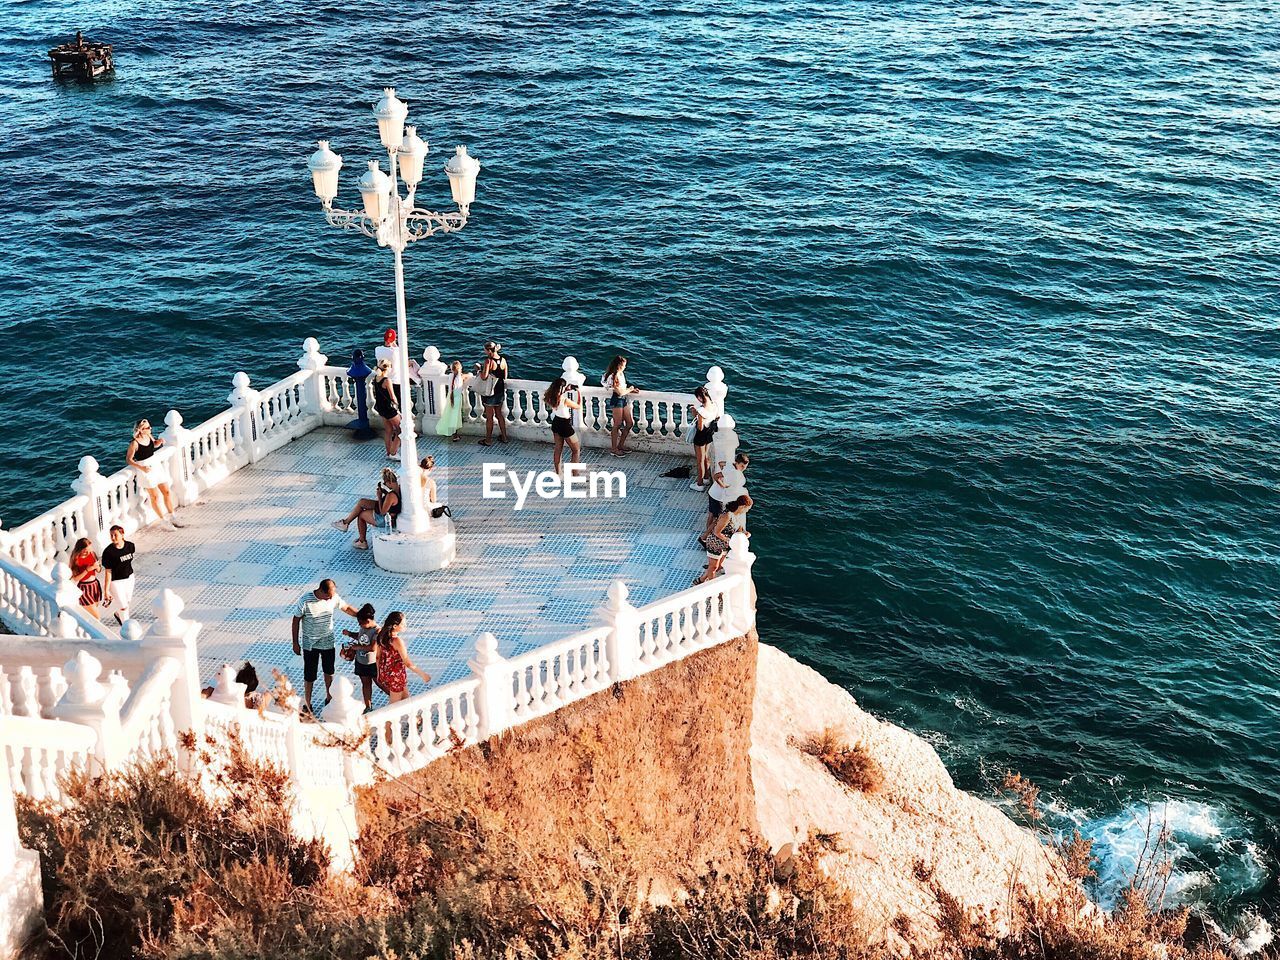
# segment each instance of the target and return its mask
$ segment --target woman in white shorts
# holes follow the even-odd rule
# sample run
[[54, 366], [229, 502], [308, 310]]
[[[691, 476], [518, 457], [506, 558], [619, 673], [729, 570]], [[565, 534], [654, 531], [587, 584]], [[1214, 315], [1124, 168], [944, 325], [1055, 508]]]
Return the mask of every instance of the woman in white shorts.
[[[146, 492], [158, 519], [165, 519], [174, 528], [185, 526], [176, 517], [171, 497], [168, 472], [162, 459], [156, 459], [156, 454], [164, 446], [165, 440], [153, 436], [149, 420], [143, 419], [135, 425], [132, 442], [127, 451], [127, 462], [137, 473], [140, 488]], [[161, 499], [165, 507], [162, 512]]]

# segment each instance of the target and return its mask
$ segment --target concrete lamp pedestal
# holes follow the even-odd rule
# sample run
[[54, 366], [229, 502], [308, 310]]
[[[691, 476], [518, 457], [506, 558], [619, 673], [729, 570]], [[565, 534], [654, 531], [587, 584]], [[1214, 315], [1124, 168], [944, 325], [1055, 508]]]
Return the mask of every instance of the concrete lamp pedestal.
[[390, 573], [426, 573], [443, 569], [452, 563], [456, 555], [456, 535], [452, 521], [443, 517], [433, 521], [425, 532], [417, 534], [392, 531], [372, 536], [373, 559], [376, 565]]

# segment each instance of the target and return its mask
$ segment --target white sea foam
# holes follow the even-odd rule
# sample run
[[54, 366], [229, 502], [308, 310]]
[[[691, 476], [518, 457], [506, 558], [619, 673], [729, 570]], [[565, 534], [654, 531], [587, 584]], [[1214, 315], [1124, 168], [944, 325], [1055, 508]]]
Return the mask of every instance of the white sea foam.
[[[1096, 896], [1103, 907], [1113, 908], [1139, 868], [1168, 860], [1172, 868], [1164, 892], [1166, 906], [1183, 905], [1205, 908], [1212, 914], [1214, 905], [1260, 889], [1268, 879], [1269, 870], [1258, 847], [1247, 837], [1247, 825], [1219, 809], [1199, 801], [1172, 799], [1149, 802], [1131, 802], [1112, 816], [1092, 817], [1077, 811], [1066, 816], [1092, 842], [1098, 876]], [[1226, 930], [1214, 923], [1237, 954], [1243, 956], [1259, 951], [1272, 942], [1274, 934], [1266, 920], [1250, 913], [1225, 923]], [[1157, 842], [1162, 833], [1166, 838], [1162, 847]]]

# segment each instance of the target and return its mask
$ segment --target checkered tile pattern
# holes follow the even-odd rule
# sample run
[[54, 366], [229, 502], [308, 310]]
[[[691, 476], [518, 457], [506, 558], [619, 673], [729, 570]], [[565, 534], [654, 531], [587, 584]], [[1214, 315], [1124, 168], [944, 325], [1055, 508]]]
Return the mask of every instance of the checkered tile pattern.
[[[621, 461], [599, 451], [583, 451], [587, 464], [627, 473], [626, 500], [541, 500], [532, 495], [518, 513], [513, 500], [482, 499], [482, 464], [496, 461], [521, 471], [551, 467], [550, 446], [514, 443], [482, 449], [472, 439], [454, 444], [421, 437], [419, 453], [435, 455], [439, 500], [451, 506], [458, 535], [457, 560], [446, 570], [419, 576], [392, 575], [374, 566], [371, 552], [353, 550], [355, 526], [346, 534], [330, 527], [362, 496], [371, 496], [385, 459], [381, 441], [355, 442], [345, 430], [325, 429], [313, 432], [229, 478], [181, 514], [187, 526], [173, 533], [151, 528], [136, 534], [138, 590], [134, 611], [147, 620], [157, 591], [167, 585], [183, 596], [189, 616], [203, 624], [198, 646], [201, 670], [208, 681], [223, 662], [253, 661], [265, 683], [278, 668], [301, 690], [301, 663], [290, 650], [290, 620], [295, 603], [323, 577], [334, 578], [343, 597], [356, 606], [370, 601], [381, 616], [396, 608], [406, 612], [410, 655], [441, 684], [466, 675], [476, 636], [484, 630], [496, 634], [501, 652], [511, 657], [595, 624], [610, 581], [624, 579], [637, 606], [686, 588], [700, 571], [705, 558], [695, 539], [705, 519], [705, 495], [689, 490], [687, 480], [663, 479], [661, 474], [688, 460], [636, 453]], [[354, 629], [354, 622], [342, 616], [339, 626]], [[411, 691], [422, 688], [411, 674]], [[339, 673], [351, 671], [340, 659]]]

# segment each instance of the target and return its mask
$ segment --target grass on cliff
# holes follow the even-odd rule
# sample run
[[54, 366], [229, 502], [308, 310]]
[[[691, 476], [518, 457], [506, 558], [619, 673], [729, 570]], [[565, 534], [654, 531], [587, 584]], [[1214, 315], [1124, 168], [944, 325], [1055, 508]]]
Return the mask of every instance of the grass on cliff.
[[[27, 951], [31, 958], [203, 960], [489, 960], [782, 960], [812, 958], [888, 960], [877, 928], [821, 870], [825, 850], [818, 842], [781, 861], [749, 840], [725, 861], [697, 870], [661, 892], [635, 868], [646, 842], [606, 800], [587, 794], [574, 830], [555, 836], [561, 855], [548, 856], [547, 838], [512, 828], [500, 809], [476, 796], [474, 803], [421, 809], [413, 818], [374, 818], [361, 838], [363, 857], [354, 877], [333, 876], [320, 846], [298, 841], [287, 830], [290, 784], [279, 772], [252, 761], [235, 741], [206, 750], [199, 773], [220, 787], [212, 801], [193, 776], [162, 759], [99, 779], [72, 778], [64, 805], [21, 803], [22, 840], [41, 853], [49, 931]], [[992, 919], [976, 915], [934, 885], [942, 941], [925, 960], [1223, 960], [1220, 952], [1184, 944], [1185, 912], [1161, 910], [1138, 885], [1111, 917], [1090, 908], [1084, 894], [1050, 907], [1011, 889], [1015, 933], [999, 937]], [[1074, 839], [1063, 868], [1083, 880], [1092, 864], [1087, 842]], [[931, 881], [928, 866], [917, 864], [916, 879]]]
[[795, 744], [804, 752], [820, 761], [835, 779], [851, 789], [860, 792], [876, 792], [883, 786], [884, 774], [882, 767], [861, 744], [849, 744], [845, 736], [836, 728], [828, 727], [819, 733], [813, 735]]

